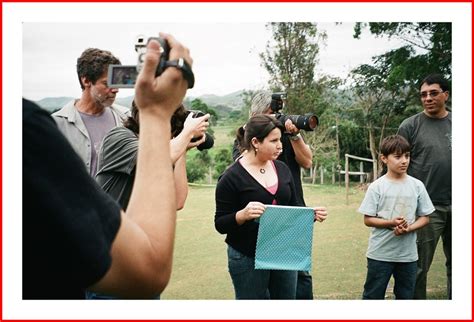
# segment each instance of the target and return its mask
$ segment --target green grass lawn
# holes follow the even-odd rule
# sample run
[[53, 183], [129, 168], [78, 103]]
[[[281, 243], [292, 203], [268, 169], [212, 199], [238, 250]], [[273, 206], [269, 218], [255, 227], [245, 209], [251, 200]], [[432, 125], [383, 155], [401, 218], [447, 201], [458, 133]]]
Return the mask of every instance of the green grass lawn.
[[[345, 188], [327, 185], [323, 186], [304, 186], [305, 200], [309, 206], [324, 205], [329, 209], [329, 218], [322, 224], [316, 222], [314, 231], [312, 272], [313, 278], [314, 294], [316, 299], [360, 299], [366, 274], [366, 251], [369, 233], [369, 228], [364, 226], [361, 214], [356, 211], [364, 195], [363, 191], [352, 187], [349, 198], [349, 205], [345, 204]], [[214, 229], [214, 187], [191, 186], [185, 208], [178, 213], [173, 270], [170, 282], [161, 299], [234, 299], [232, 283], [227, 270], [227, 260], [225, 238]], [[428, 277], [428, 296], [432, 299], [445, 299], [446, 280], [442, 248], [440, 244]], [[393, 298], [389, 291], [388, 297]]]

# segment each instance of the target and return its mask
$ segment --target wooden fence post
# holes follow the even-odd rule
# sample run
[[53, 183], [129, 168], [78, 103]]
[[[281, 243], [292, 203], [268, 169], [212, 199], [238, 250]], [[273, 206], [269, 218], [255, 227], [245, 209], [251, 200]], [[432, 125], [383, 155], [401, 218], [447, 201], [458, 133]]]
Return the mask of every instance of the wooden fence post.
[[335, 168], [335, 164], [333, 162], [332, 164], [332, 169], [331, 167], [332, 175], [332, 182], [333, 186], [335, 184], [335, 180], [336, 176], [334, 175], [336, 175], [335, 170], [336, 172]]
[[346, 205], [350, 204], [349, 203], [348, 199], [349, 193], [349, 155], [347, 154], [345, 154], [345, 177], [346, 195]]

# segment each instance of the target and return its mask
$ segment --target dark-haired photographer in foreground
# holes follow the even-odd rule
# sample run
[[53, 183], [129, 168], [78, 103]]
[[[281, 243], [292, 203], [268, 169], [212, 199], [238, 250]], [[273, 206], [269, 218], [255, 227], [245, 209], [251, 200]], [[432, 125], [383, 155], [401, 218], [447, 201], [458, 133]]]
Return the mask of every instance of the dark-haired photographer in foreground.
[[[284, 132], [281, 137], [282, 147], [282, 152], [277, 159], [286, 164], [290, 170], [294, 181], [297, 204], [299, 206], [306, 206], [304, 199], [301, 178], [301, 167], [307, 169], [312, 166], [312, 152], [308, 145], [304, 142], [303, 137], [299, 134], [299, 130], [291, 120], [287, 119], [284, 123]], [[260, 91], [255, 94], [252, 100], [250, 110], [250, 117], [262, 114], [270, 115], [275, 113], [275, 108], [272, 108], [272, 93], [268, 91]], [[309, 272], [301, 271], [298, 274], [296, 299], [313, 299], [312, 277]], [[238, 139], [234, 141], [233, 156], [234, 162], [244, 150], [238, 146]], [[245, 129], [241, 128], [237, 131], [243, 133]]]
[[[82, 299], [86, 289], [128, 298], [153, 298], [164, 290], [169, 280], [171, 272], [176, 220], [176, 201], [172, 168], [169, 141], [171, 116], [184, 98], [188, 85], [179, 67], [168, 68], [159, 76], [155, 78], [155, 71], [160, 59], [160, 44], [152, 40], [148, 45], [144, 66], [139, 75], [135, 89], [135, 98], [140, 110], [140, 134], [136, 176], [132, 194], [126, 212], [121, 211], [119, 204], [104, 192], [89, 175], [81, 160], [48, 114], [27, 100], [23, 100], [23, 299]], [[170, 35], [160, 34], [170, 45], [170, 60], [184, 59], [191, 66], [192, 60], [188, 50]]]

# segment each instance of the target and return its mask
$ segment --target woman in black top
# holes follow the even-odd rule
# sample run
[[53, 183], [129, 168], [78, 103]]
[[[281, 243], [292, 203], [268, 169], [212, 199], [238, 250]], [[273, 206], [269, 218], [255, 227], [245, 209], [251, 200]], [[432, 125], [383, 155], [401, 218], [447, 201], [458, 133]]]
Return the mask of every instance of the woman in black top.
[[[228, 234], [225, 241], [228, 245], [228, 259], [229, 271], [233, 282], [236, 299], [294, 299], [296, 295], [297, 271], [272, 270], [254, 270], [254, 261], [258, 228], [259, 223], [254, 220], [261, 216], [265, 210], [265, 204], [272, 204], [297, 206], [294, 183], [288, 167], [277, 159], [282, 151], [281, 137], [282, 129], [281, 123], [273, 117], [268, 115], [258, 115], [250, 118], [241, 137], [239, 145], [248, 151], [223, 173], [216, 187], [216, 202], [215, 227], [221, 234]], [[326, 207], [314, 207], [315, 219], [322, 222], [327, 216]]]

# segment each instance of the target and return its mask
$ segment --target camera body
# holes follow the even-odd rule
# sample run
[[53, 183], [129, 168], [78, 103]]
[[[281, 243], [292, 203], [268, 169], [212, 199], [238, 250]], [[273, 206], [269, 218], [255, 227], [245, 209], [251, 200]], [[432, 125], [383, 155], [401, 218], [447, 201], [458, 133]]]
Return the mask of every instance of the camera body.
[[298, 129], [308, 131], [312, 131], [319, 125], [319, 120], [317, 116], [311, 113], [308, 113], [304, 115], [286, 115], [279, 112], [285, 107], [287, 96], [286, 92], [278, 92], [272, 94], [272, 99], [270, 104], [271, 110], [275, 113], [275, 117], [284, 125], [289, 118], [292, 122]]
[[280, 110], [283, 109], [286, 103], [287, 95], [285, 92], [276, 92], [278, 93], [273, 93], [271, 98], [272, 98], [270, 106], [272, 111], [275, 113], [279, 113]]
[[111, 88], [133, 88], [136, 82], [137, 77], [144, 64], [144, 59], [146, 52], [146, 46], [152, 39], [157, 40], [160, 44], [160, 49], [161, 53], [160, 58], [160, 62], [156, 69], [155, 76], [158, 76], [162, 74], [169, 59], [170, 48], [166, 40], [159, 37], [150, 37], [148, 38], [142, 35], [138, 35], [135, 44], [135, 50], [138, 54], [137, 65], [109, 65], [108, 70], [107, 86]]
[[163, 39], [159, 37], [151, 37], [147, 38], [140, 34], [137, 38], [135, 45], [135, 51], [137, 52], [138, 56], [136, 69], [138, 73], [142, 68], [144, 63], [144, 59], [146, 52], [146, 46], [151, 40], [155, 40], [159, 42], [160, 46], [160, 62], [157, 68], [155, 73], [155, 77], [161, 75], [165, 68], [166, 63], [169, 59], [170, 48], [167, 42]]

